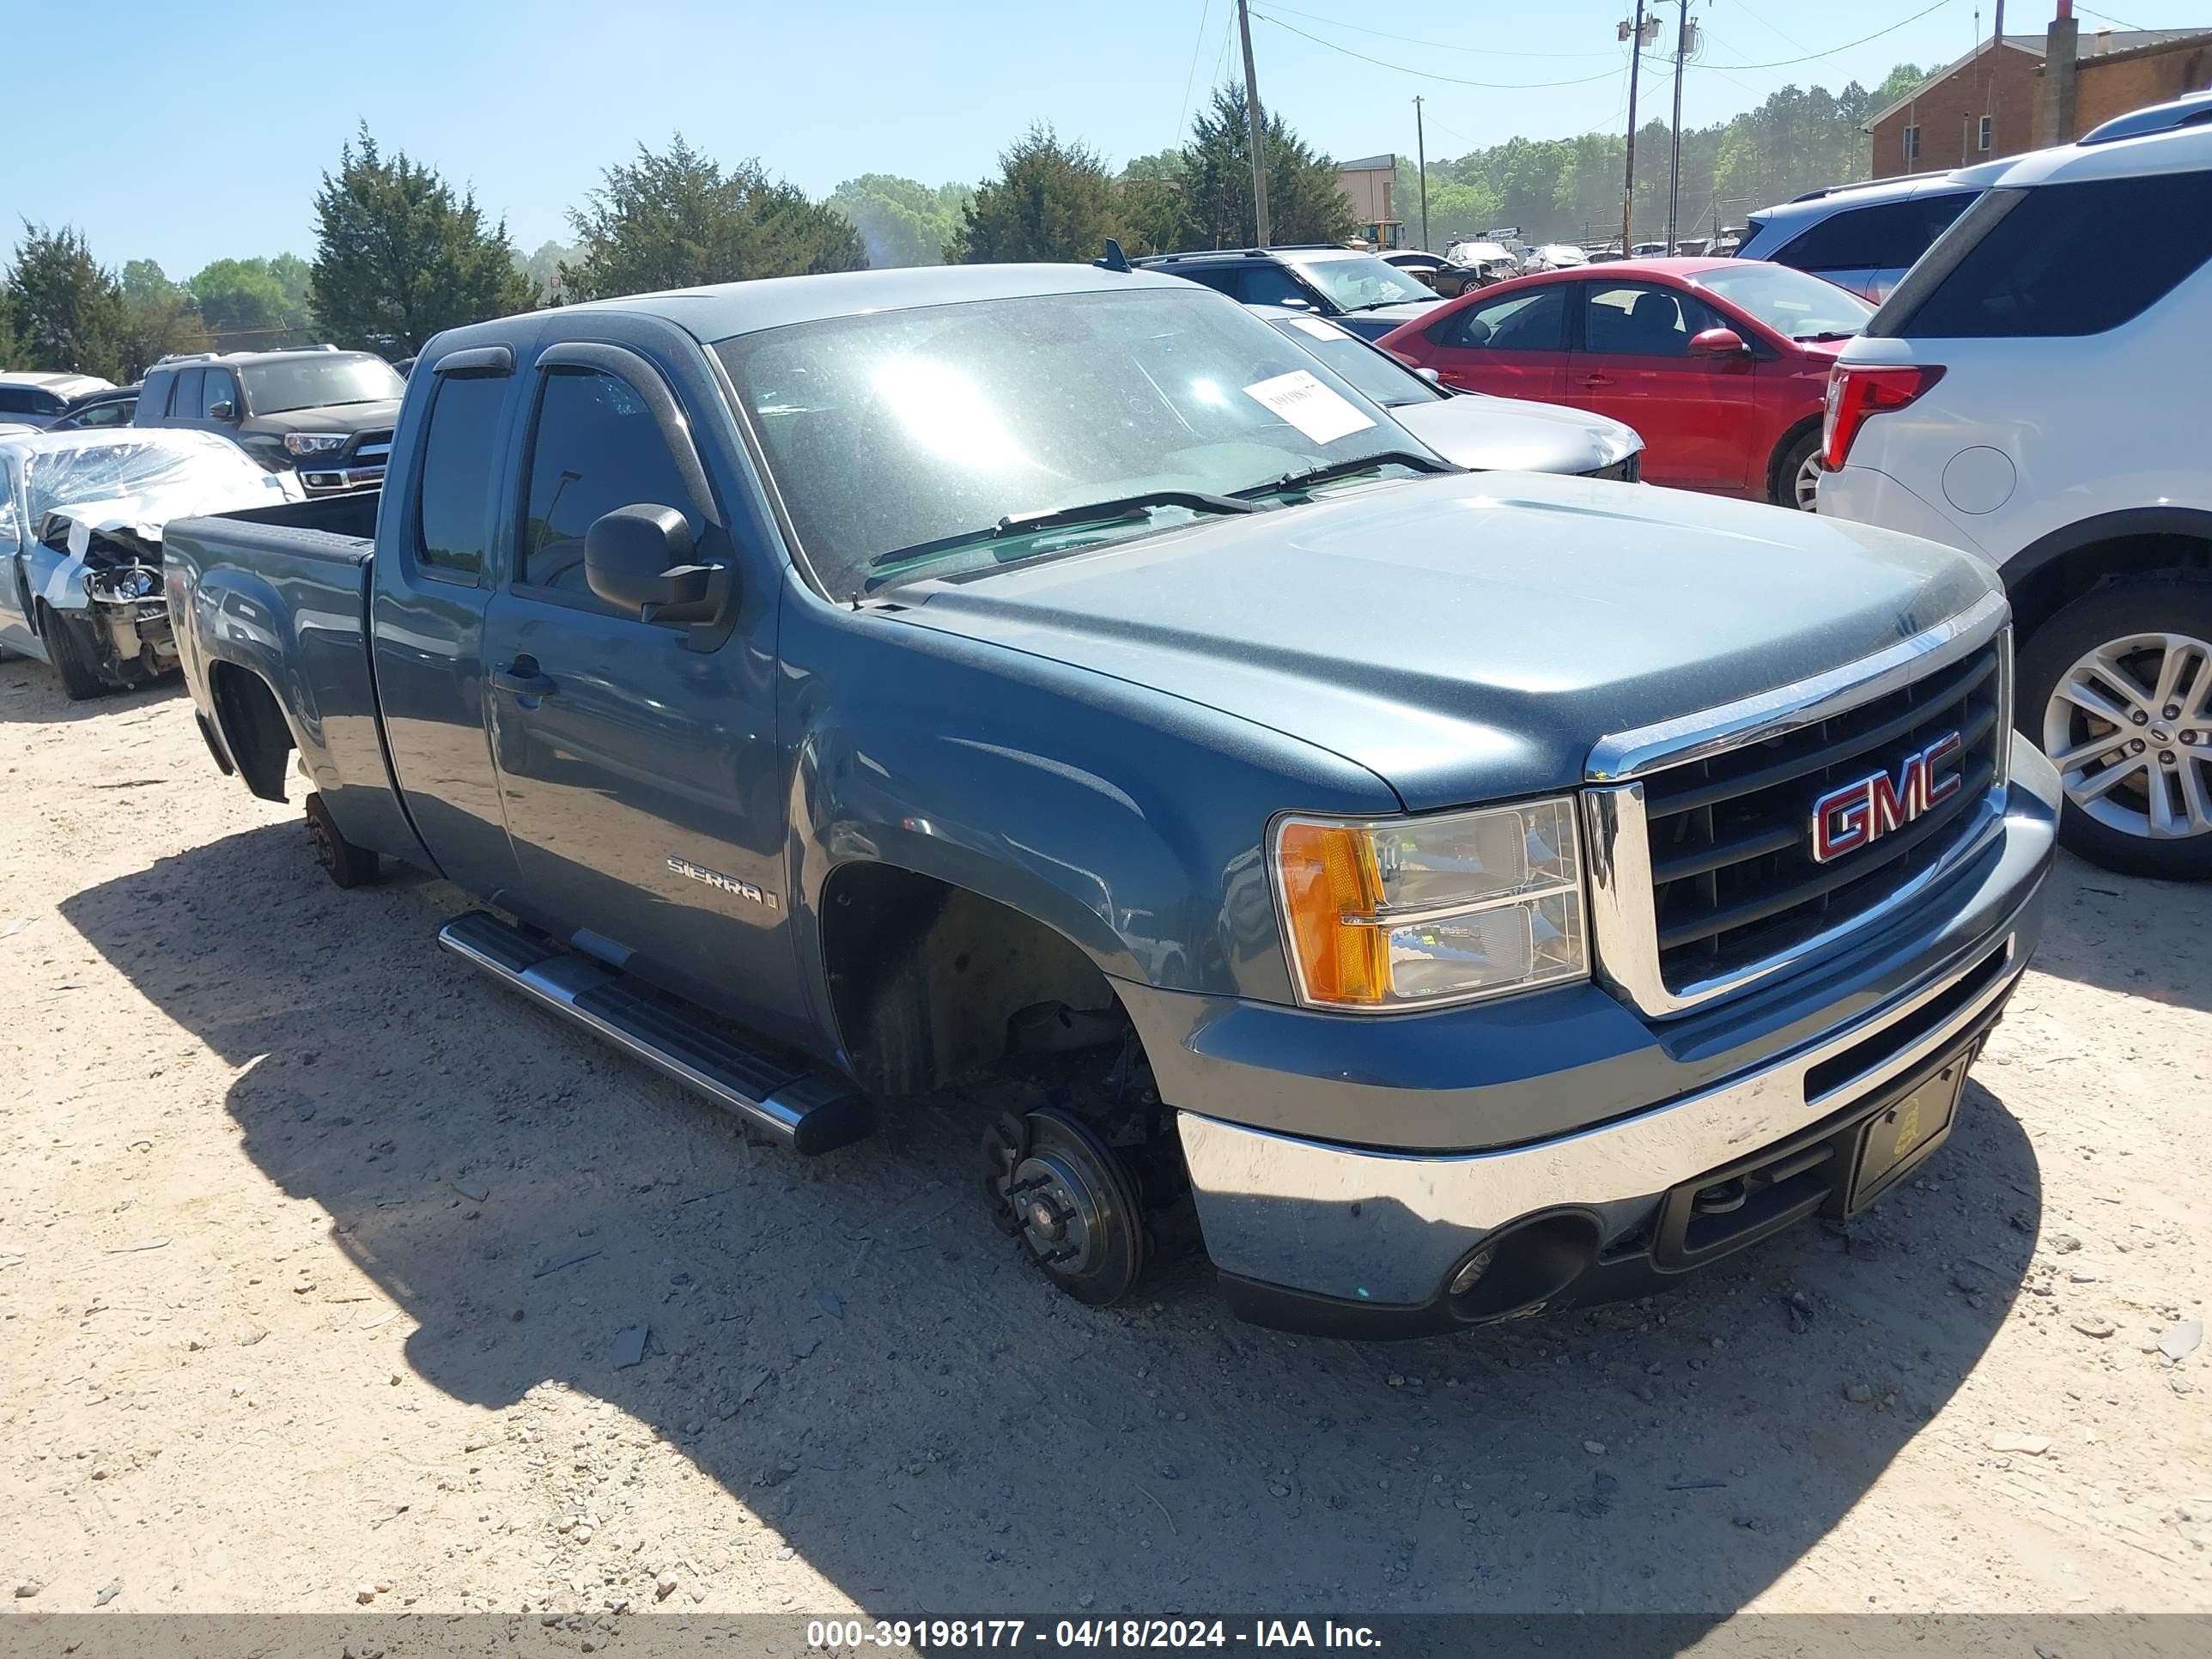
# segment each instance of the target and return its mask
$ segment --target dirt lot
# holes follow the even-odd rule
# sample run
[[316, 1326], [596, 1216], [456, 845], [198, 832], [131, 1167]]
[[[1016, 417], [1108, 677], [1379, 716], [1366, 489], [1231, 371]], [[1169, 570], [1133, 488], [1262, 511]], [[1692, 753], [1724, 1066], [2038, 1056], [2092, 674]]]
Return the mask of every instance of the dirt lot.
[[[1170, 1273], [1128, 1310], [1089, 1311], [1047, 1287], [988, 1226], [975, 1189], [972, 1131], [952, 1105], [813, 1164], [743, 1144], [730, 1121], [483, 981], [431, 939], [461, 895], [423, 879], [342, 894], [313, 865], [298, 818], [217, 776], [173, 691], [66, 705], [46, 670], [0, 664], [0, 1567], [17, 1611], [380, 1609], [1060, 1610], [1996, 1610], [2212, 1609], [2211, 1347], [2176, 1360], [2211, 1283], [2212, 894], [2063, 870], [2043, 951], [1981, 1066], [1953, 1144], [1850, 1237], [1806, 1228], [1663, 1299], [1407, 1346], [1363, 1346], [1273, 1335], [1227, 1321], [1200, 1268]], [[624, 1333], [650, 1332], [641, 1361], [624, 1366]]]

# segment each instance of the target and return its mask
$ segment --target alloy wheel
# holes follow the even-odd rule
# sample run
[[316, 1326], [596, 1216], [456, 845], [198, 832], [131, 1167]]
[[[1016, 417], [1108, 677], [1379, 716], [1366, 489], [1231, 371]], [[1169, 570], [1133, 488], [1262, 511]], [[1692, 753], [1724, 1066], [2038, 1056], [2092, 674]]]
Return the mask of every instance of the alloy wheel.
[[1807, 455], [1797, 469], [1793, 480], [1793, 490], [1796, 505], [1801, 511], [1812, 512], [1816, 510], [1818, 486], [1820, 470], [1819, 452], [1817, 448]]
[[2116, 831], [2144, 839], [2172, 841], [2212, 834], [2212, 645], [2192, 635], [2160, 632], [2129, 635], [2085, 653], [2058, 680], [2043, 713], [2042, 746], [2059, 771], [2069, 799], [2081, 812]]

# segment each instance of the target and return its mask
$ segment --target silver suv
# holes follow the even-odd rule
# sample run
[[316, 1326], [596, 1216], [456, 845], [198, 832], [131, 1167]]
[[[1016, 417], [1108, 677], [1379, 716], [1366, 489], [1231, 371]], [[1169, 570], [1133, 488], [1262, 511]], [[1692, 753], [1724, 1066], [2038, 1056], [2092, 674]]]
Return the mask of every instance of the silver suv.
[[1814, 191], [1753, 216], [1735, 257], [1771, 260], [1820, 276], [1879, 304], [1930, 245], [1983, 191], [1990, 168], [1986, 164], [1972, 168], [1919, 174]]

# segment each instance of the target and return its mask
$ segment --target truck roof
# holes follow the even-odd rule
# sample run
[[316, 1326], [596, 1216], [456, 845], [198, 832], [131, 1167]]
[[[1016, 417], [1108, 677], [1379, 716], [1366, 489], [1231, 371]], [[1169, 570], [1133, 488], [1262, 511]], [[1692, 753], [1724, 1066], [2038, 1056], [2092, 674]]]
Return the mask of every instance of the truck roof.
[[878, 310], [916, 308], [978, 301], [1149, 288], [1188, 294], [1193, 286], [1182, 278], [1140, 271], [1109, 272], [1087, 264], [1029, 264], [957, 265], [846, 272], [755, 280], [591, 301], [578, 308], [645, 313], [664, 318], [709, 343], [738, 335]]

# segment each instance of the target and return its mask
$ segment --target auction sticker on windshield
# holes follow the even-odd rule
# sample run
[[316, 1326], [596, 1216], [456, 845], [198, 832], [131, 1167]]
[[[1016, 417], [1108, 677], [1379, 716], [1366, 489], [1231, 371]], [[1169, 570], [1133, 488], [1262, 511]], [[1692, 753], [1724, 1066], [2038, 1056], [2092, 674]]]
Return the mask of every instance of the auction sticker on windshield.
[[1316, 443], [1327, 443], [1376, 424], [1353, 404], [1305, 370], [1297, 370], [1243, 387], [1244, 392]]

